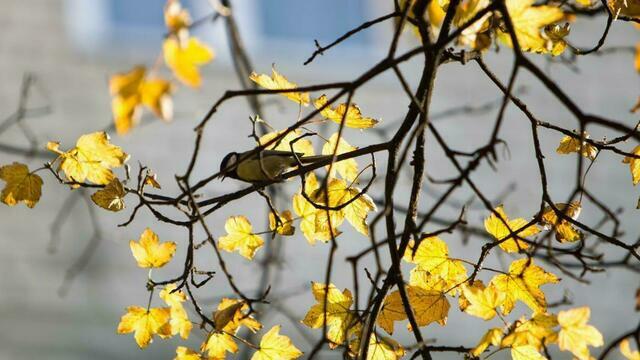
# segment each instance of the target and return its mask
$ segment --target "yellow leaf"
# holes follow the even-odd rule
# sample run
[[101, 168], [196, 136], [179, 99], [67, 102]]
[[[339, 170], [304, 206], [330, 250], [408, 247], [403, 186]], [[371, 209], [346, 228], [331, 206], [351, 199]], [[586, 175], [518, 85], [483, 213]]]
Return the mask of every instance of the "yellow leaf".
[[404, 309], [399, 291], [394, 291], [386, 296], [383, 302], [377, 321], [377, 325], [383, 328], [388, 334], [393, 334], [395, 321], [401, 321], [408, 318]]
[[130, 247], [133, 255], [137, 262], [139, 267], [144, 268], [158, 268], [163, 266], [171, 260], [176, 250], [176, 242], [166, 242], [160, 243], [158, 237], [151, 229], [147, 228], [141, 235], [138, 242], [131, 240], [130, 243]]
[[555, 315], [544, 313], [535, 313], [531, 319], [527, 320], [523, 317], [517, 321], [514, 325], [510, 327], [510, 331], [502, 340], [501, 347], [511, 347], [532, 346], [537, 350], [541, 350], [544, 345], [548, 345], [557, 342], [557, 334], [553, 329], [558, 323]]
[[632, 351], [630, 347], [629, 339], [625, 339], [620, 342], [620, 351], [621, 353], [626, 359], [631, 360], [640, 360], [640, 353], [638, 350]]
[[107, 210], [116, 212], [121, 210], [125, 208], [124, 198], [127, 193], [126, 193], [122, 184], [117, 177], [113, 179], [113, 180], [102, 189], [95, 192], [91, 197], [92, 201], [97, 205]]
[[138, 65], [132, 68], [129, 72], [112, 75], [109, 80], [109, 88], [111, 95], [117, 95], [125, 99], [138, 94], [139, 88], [143, 81], [146, 74], [146, 67]]
[[192, 328], [192, 324], [188, 317], [188, 315], [182, 304], [182, 302], [186, 301], [186, 295], [182, 290], [174, 291], [176, 288], [176, 284], [169, 284], [160, 292], [160, 296], [170, 308], [170, 318], [171, 334], [174, 335], [179, 333], [183, 339], [188, 339], [190, 332]]
[[203, 359], [200, 353], [194, 351], [186, 347], [182, 346], [178, 346], [176, 349], [176, 356], [173, 360], [201, 360]]
[[173, 105], [171, 97], [172, 87], [171, 82], [157, 77], [151, 78], [146, 78], [146, 68], [142, 66], [136, 66], [130, 72], [112, 75], [109, 82], [110, 91], [112, 96], [112, 110], [114, 121], [118, 134], [126, 134], [134, 126], [138, 123], [141, 114], [140, 105], [146, 105], [155, 115], [163, 120], [167, 121], [171, 120], [173, 113]]
[[127, 313], [123, 315], [117, 329], [117, 334], [125, 334], [134, 332], [134, 337], [136, 342], [140, 348], [145, 348], [151, 343], [154, 335], [158, 335], [162, 337], [167, 337], [171, 335], [171, 331], [169, 323], [170, 313], [169, 308], [152, 308], [148, 310], [138, 306], [131, 306], [127, 308]]
[[[585, 157], [589, 159], [594, 160], [599, 150], [594, 146], [590, 144], [585, 141], [580, 142], [580, 137], [576, 138], [568, 135], [562, 138], [556, 152], [560, 154], [581, 153]], [[584, 138], [588, 140], [589, 136], [585, 131]]]
[[288, 337], [279, 334], [280, 326], [276, 325], [269, 330], [262, 338], [260, 342], [259, 349], [251, 358], [253, 360], [272, 360], [276, 359], [281, 360], [289, 360], [298, 358], [303, 354], [291, 341]]
[[157, 180], [157, 175], [153, 173], [148, 172], [145, 176], [144, 180], [144, 184], [152, 186], [152, 187], [157, 189], [161, 189], [161, 186]]
[[582, 307], [558, 312], [558, 322], [561, 328], [558, 337], [558, 344], [561, 351], [569, 351], [577, 358], [581, 360], [590, 360], [590, 355], [588, 345], [598, 347], [603, 345], [603, 338], [601, 333], [594, 327], [587, 324], [590, 316], [590, 309], [587, 307]]
[[[272, 75], [271, 77], [265, 74], [259, 74], [252, 72], [249, 78], [263, 88], [271, 90], [283, 90], [294, 89], [298, 88], [297, 84], [291, 82], [285, 77], [278, 73], [274, 67], [272, 67]], [[308, 92], [288, 92], [279, 94], [291, 100], [304, 106], [308, 106], [310, 101]]]
[[512, 347], [511, 352], [512, 360], [546, 360], [546, 357], [540, 354], [538, 350], [534, 347], [529, 345], [523, 345], [525, 346]]
[[[633, 185], [637, 185], [640, 181], [640, 158], [626, 157], [623, 159], [623, 163], [627, 163], [629, 164], [632, 177]], [[640, 156], [640, 144], [634, 148], [632, 154]]]
[[443, 326], [446, 325], [447, 318], [450, 307], [450, 304], [444, 293], [437, 291], [423, 289], [418, 287], [408, 286], [407, 289], [407, 294], [415, 314], [418, 327], [426, 326], [433, 322], [436, 322]]
[[372, 334], [370, 338], [367, 354], [367, 360], [397, 360], [404, 356], [405, 352], [401, 345], [396, 341], [390, 338], [376, 335], [377, 334]]
[[[373, 201], [367, 194], [363, 194], [359, 188], [354, 186], [349, 186], [344, 180], [335, 178], [330, 180], [326, 189], [320, 188], [315, 191], [311, 197], [316, 203], [326, 205], [340, 210], [328, 210], [331, 220], [331, 226], [336, 229], [342, 222], [344, 218], [359, 232], [364, 235], [368, 236], [369, 232], [368, 225], [366, 220], [368, 213], [377, 210], [376, 206]], [[327, 210], [321, 210], [316, 215], [316, 233], [319, 229], [322, 231], [329, 231], [329, 221], [327, 221]], [[329, 200], [326, 202], [327, 196]]]
[[231, 216], [225, 223], [225, 228], [227, 235], [219, 238], [219, 245], [220, 249], [230, 252], [237, 251], [244, 257], [250, 260], [252, 260], [257, 250], [264, 245], [264, 241], [260, 236], [253, 233], [251, 224], [245, 216]]
[[547, 40], [546, 47], [549, 52], [554, 56], [558, 56], [563, 53], [567, 46], [567, 42], [565, 41], [565, 37], [569, 35], [570, 31], [570, 23], [566, 23], [562, 25], [558, 24], [552, 24], [544, 26], [544, 36]]
[[141, 86], [140, 89], [141, 102], [146, 106], [159, 118], [165, 121], [170, 121], [173, 116], [173, 103], [170, 95], [173, 89], [172, 85], [169, 81], [159, 78], [151, 78], [144, 81]]
[[490, 320], [497, 314], [496, 310], [498, 306], [501, 306], [504, 301], [506, 295], [496, 290], [495, 286], [491, 285], [485, 288], [483, 284], [480, 282], [473, 286], [463, 285], [462, 290], [465, 298], [469, 303], [469, 305], [465, 307], [464, 311], [469, 314], [486, 320]]
[[509, 253], [527, 249], [530, 246], [525, 242], [510, 235], [511, 232], [523, 238], [537, 234], [541, 230], [534, 224], [527, 227], [528, 221], [522, 218], [518, 218], [510, 220], [504, 210], [502, 204], [494, 209], [500, 216], [496, 216], [493, 212], [485, 219], [484, 224], [486, 231], [494, 237], [498, 241], [502, 241], [499, 245], [503, 250]]
[[[507, 9], [513, 23], [519, 44], [522, 50], [540, 53], [550, 52], [547, 46], [547, 40], [542, 37], [541, 31], [545, 26], [563, 20], [564, 14], [560, 7], [544, 5], [538, 6], [533, 6], [534, 0], [506, 0]], [[506, 30], [498, 32], [499, 38], [510, 46], [512, 46], [510, 37]]]
[[[465, 279], [458, 281], [454, 280], [448, 281], [437, 274], [433, 274], [418, 265], [411, 270], [409, 285], [419, 287], [428, 290], [432, 290], [441, 292], [445, 292], [452, 296], [462, 292], [458, 285], [466, 280], [466, 276], [462, 273], [459, 275], [464, 275]], [[460, 299], [464, 299], [463, 295]]]
[[470, 353], [475, 357], [479, 357], [479, 355], [483, 353], [490, 345], [497, 346], [499, 345], [502, 339], [503, 335], [502, 329], [498, 328], [492, 328], [487, 331], [480, 340], [478, 344], [472, 349]]
[[58, 169], [63, 171], [69, 181], [81, 183], [87, 180], [95, 184], [101, 185], [105, 185], [111, 182], [115, 176], [111, 169], [120, 167], [127, 161], [129, 156], [119, 147], [109, 143], [109, 136], [104, 132], [95, 132], [89, 134], [83, 135], [77, 140], [76, 147], [66, 152], [61, 152], [58, 148], [58, 143], [52, 142], [48, 143], [48, 149], [57, 153], [61, 160]]
[[[291, 143], [303, 134], [298, 130], [289, 132], [280, 140], [266, 147], [266, 149], [273, 150], [286, 151], [291, 152]], [[314, 150], [311, 141], [307, 138], [299, 138], [293, 145], [293, 151], [297, 153], [301, 153], [305, 156], [314, 156]], [[285, 130], [280, 131], [276, 131], [268, 133], [260, 137], [259, 140], [260, 145], [266, 144], [277, 136], [284, 132]]]
[[[331, 170], [330, 176], [334, 176], [337, 171], [342, 178], [349, 182], [354, 182], [357, 178], [359, 174], [357, 161], [353, 158], [335, 162]], [[340, 138], [338, 143], [338, 133], [334, 133], [329, 139], [329, 141], [323, 146], [322, 153], [324, 155], [334, 155], [334, 149], [336, 155], [338, 155], [356, 150], [357, 148], [348, 144], [344, 138]]]
[[637, 18], [640, 17], [640, 3], [635, 0], [606, 0], [613, 14], [616, 18], [621, 15], [626, 16]]
[[224, 359], [226, 358], [226, 352], [235, 353], [238, 351], [238, 347], [232, 336], [226, 333], [220, 333], [212, 332], [201, 346], [201, 352], [207, 351], [209, 358], [217, 360]]
[[502, 313], [506, 315], [511, 312], [517, 300], [521, 300], [535, 312], [544, 312], [546, 308], [546, 301], [544, 293], [538, 287], [548, 283], [556, 283], [560, 281], [554, 274], [547, 272], [539, 266], [535, 265], [533, 259], [524, 258], [512, 262], [509, 268], [509, 273], [497, 275], [491, 280], [491, 284], [493, 284], [498, 291], [504, 293], [506, 297], [502, 306]]
[[201, 77], [199, 67], [208, 63], [214, 58], [214, 51], [194, 37], [191, 37], [183, 41], [175, 36], [170, 36], [163, 42], [163, 51], [165, 62], [179, 80], [185, 84], [192, 87], [199, 87], [201, 84]]
[[[457, 39], [457, 43], [461, 45], [466, 45], [475, 50], [486, 50], [491, 44], [491, 39], [487, 33], [490, 28], [490, 21], [491, 13], [487, 13], [482, 17], [464, 30]], [[458, 27], [462, 26], [472, 19], [477, 13], [487, 7], [491, 1], [488, 0], [463, 0], [458, 6], [453, 20], [453, 24]]]
[[218, 309], [213, 316], [217, 331], [219, 331], [231, 334], [236, 334], [240, 327], [244, 326], [253, 332], [260, 330], [262, 326], [258, 321], [248, 314], [249, 306], [244, 302], [236, 299], [222, 298], [218, 306]]
[[12, 164], [0, 167], [0, 177], [6, 184], [0, 196], [2, 202], [9, 206], [13, 206], [22, 201], [30, 208], [34, 208], [41, 196], [41, 189], [43, 182], [41, 178], [36, 173], [31, 173], [26, 165], [16, 162]]
[[[325, 211], [317, 209], [309, 202], [305, 198], [302, 194], [302, 188], [301, 190], [293, 196], [293, 211], [300, 219], [300, 228], [310, 245], [315, 245], [316, 240], [320, 240], [326, 242], [330, 240], [331, 236], [329, 232], [316, 231], [316, 216], [319, 211]], [[305, 184], [305, 191], [307, 195], [313, 193], [319, 186], [315, 174], [312, 172], [306, 176]]]
[[165, 24], [170, 33], [176, 33], [181, 30], [189, 27], [191, 23], [191, 19], [188, 11], [182, 7], [178, 0], [168, 0], [164, 8], [164, 18]]
[[293, 216], [290, 210], [285, 210], [278, 216], [281, 222], [279, 225], [276, 218], [272, 212], [269, 212], [269, 225], [271, 231], [275, 231], [279, 234], [285, 236], [289, 236], [294, 235], [295, 231], [295, 227], [293, 227]]
[[[450, 305], [443, 292], [428, 290], [412, 286], [407, 286], [406, 289], [409, 302], [414, 313], [417, 324], [421, 327], [426, 326], [433, 322], [437, 322], [442, 325], [445, 325]], [[407, 318], [399, 291], [397, 290], [388, 295], [385, 299], [377, 323], [381, 327], [390, 334], [393, 334], [394, 322], [403, 320]]]
[[116, 131], [119, 135], [123, 135], [129, 132], [139, 121], [141, 113], [139, 105], [140, 104], [140, 100], [139, 96], [131, 96], [126, 98], [119, 96], [115, 96], [112, 100], [112, 111], [114, 123]]
[[[312, 285], [312, 292], [317, 303], [310, 308], [302, 322], [304, 324], [311, 328], [322, 328], [326, 320], [327, 328], [327, 338], [330, 342], [330, 347], [333, 348], [344, 343], [351, 328], [356, 326], [357, 318], [355, 314], [350, 310], [353, 301], [351, 292], [346, 288], [341, 293], [333, 284], [329, 284], [328, 287], [323, 284], [314, 282]], [[325, 293], [326, 295], [326, 313], [325, 310]]]
[[[374, 127], [380, 121], [372, 118], [363, 116], [360, 109], [357, 105], [352, 103], [348, 108], [346, 103], [343, 103], [334, 108], [327, 106], [319, 112], [321, 115], [326, 118], [333, 121], [338, 124], [341, 124], [344, 118], [344, 125], [349, 128], [364, 129]], [[325, 94], [314, 100], [314, 106], [318, 109], [320, 109], [327, 104], [328, 100]]]
[[194, 351], [186, 347], [182, 346], [178, 346], [176, 349], [176, 356], [173, 360], [201, 360], [202, 358], [200, 354], [200, 353]]
[[437, 237], [428, 237], [421, 240], [417, 249], [415, 249], [415, 243], [411, 240], [404, 255], [404, 260], [417, 265], [413, 272], [422, 271], [428, 272], [431, 275], [435, 275], [441, 278], [447, 287], [452, 287], [460, 284], [465, 281], [467, 277], [467, 273], [466, 269], [461, 261], [452, 259], [449, 256], [448, 246], [444, 241]]
[[[560, 242], [572, 242], [580, 240], [583, 238], [583, 234], [570, 223], [569, 221], [559, 218], [554, 210], [549, 206], [544, 208], [540, 223], [546, 231], [547, 230], [552, 229], [556, 231], [556, 239]], [[575, 201], [568, 204], [558, 203], [553, 205], [566, 216], [574, 220], [577, 220], [581, 212], [581, 204], [579, 201]]]

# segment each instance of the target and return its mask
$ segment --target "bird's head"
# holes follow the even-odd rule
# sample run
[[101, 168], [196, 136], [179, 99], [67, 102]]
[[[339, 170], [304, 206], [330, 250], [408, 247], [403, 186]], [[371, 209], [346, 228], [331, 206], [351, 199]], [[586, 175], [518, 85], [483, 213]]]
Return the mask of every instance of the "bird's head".
[[237, 178], [237, 168], [239, 160], [239, 154], [235, 152], [231, 152], [224, 157], [220, 165], [220, 171], [223, 181], [225, 177]]

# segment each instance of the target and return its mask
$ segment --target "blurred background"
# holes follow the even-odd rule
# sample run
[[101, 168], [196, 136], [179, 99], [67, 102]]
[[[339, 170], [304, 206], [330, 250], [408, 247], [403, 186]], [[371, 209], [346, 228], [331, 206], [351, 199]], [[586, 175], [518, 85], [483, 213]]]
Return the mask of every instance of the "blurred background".
[[[41, 202], [34, 208], [0, 206], [0, 359], [170, 359], [180, 343], [197, 349], [203, 337], [196, 328], [189, 341], [158, 339], [144, 351], [139, 350], [131, 335], [119, 336], [114, 332], [126, 306], [147, 304], [146, 271], [138, 269], [127, 244], [149, 226], [163, 239], [179, 243], [175, 261], [152, 275], [158, 281], [175, 276], [181, 269], [187, 239], [184, 230], [158, 223], [145, 211], [128, 227], [116, 227], [129, 216], [129, 210], [114, 215], [94, 207], [96, 225], [82, 197], [58, 185], [50, 174], [42, 174], [45, 181]], [[18, 106], [21, 85], [28, 73], [34, 80], [28, 106], [39, 116], [26, 119], [30, 132], [15, 125], [0, 135], [0, 165], [21, 160], [36, 169], [49, 159], [45, 153], [28, 151], [32, 143], [43, 149], [47, 140], [60, 140], [63, 148], [71, 148], [78, 136], [108, 127], [111, 123], [108, 77], [138, 64], [153, 65], [158, 58], [165, 29], [162, 15], [164, 0], [0, 0], [0, 120], [10, 116]], [[314, 51], [314, 39], [325, 45], [354, 26], [392, 11], [392, 1], [326, 0], [322, 2], [238, 0], [232, 1], [242, 37], [257, 73], [268, 73], [272, 64], [298, 85], [354, 79], [384, 56], [392, 30], [391, 22], [378, 25], [331, 50], [306, 67], [302, 64]], [[130, 163], [135, 171], [139, 162], [155, 171], [166, 195], [178, 194], [173, 175], [184, 173], [193, 145], [193, 128], [224, 90], [240, 88], [230, 57], [223, 22], [200, 25], [193, 33], [211, 46], [218, 57], [203, 69], [204, 83], [199, 91], [180, 86], [175, 94], [175, 121], [166, 124], [145, 113], [142, 124], [126, 136], [113, 135], [112, 141], [132, 156]], [[621, 51], [581, 58], [570, 64], [540, 56], [534, 58], [586, 112], [592, 112], [633, 126], [639, 119], [628, 112], [640, 93], [639, 77], [633, 68], [633, 52], [627, 49], [640, 39], [640, 33], [628, 23], [615, 23], [605, 48], [623, 47]], [[309, 289], [310, 281], [323, 281], [329, 246], [321, 243], [311, 246], [300, 235], [278, 240], [283, 250], [271, 280], [271, 301], [279, 309], [260, 318], [267, 329], [278, 323], [301, 349], [308, 351], [321, 331], [302, 328], [298, 322], [314, 302]], [[539, 178], [533, 155], [529, 123], [514, 107], [508, 107], [502, 137], [510, 146], [501, 155], [496, 171], [484, 166], [472, 177], [489, 197], [503, 203], [509, 216], [531, 217], [539, 207]], [[567, 295], [575, 306], [590, 305], [593, 323], [610, 340], [637, 325], [638, 315], [633, 312], [635, 290], [640, 285], [639, 274], [616, 268], [587, 276], [589, 287], [563, 275], [560, 285], [543, 287], [551, 304]], [[194, 178], [198, 179], [214, 173], [226, 152], [252, 149], [250, 116], [254, 115], [243, 98], [226, 103], [208, 126]], [[376, 78], [358, 91], [354, 99], [366, 115], [381, 119], [380, 131], [345, 130], [345, 138], [357, 147], [384, 139], [395, 130], [409, 103], [391, 72]], [[586, 182], [593, 192], [613, 209], [622, 208], [624, 242], [636, 241], [638, 234], [637, 190], [632, 185], [628, 166], [622, 164], [620, 156], [600, 155]], [[480, 107], [500, 100], [498, 90], [481, 74], [476, 64], [443, 66], [436, 84], [432, 108], [435, 115], [466, 105]], [[497, 108], [490, 106], [486, 110], [443, 117], [436, 124], [458, 150], [471, 151], [489, 139]], [[501, 325], [460, 314], [454, 300], [446, 328], [433, 324], [423, 329], [424, 336], [442, 345], [473, 346], [487, 328]], [[520, 96], [540, 119], [569, 128], [577, 126], [575, 119], [528, 74], [522, 71], [517, 86]], [[552, 194], [557, 202], [565, 201], [575, 182], [575, 158], [554, 153], [561, 135], [541, 129]], [[259, 230], [266, 229], [266, 208], [259, 196], [251, 196], [227, 206], [207, 219], [216, 236], [224, 235], [223, 222], [230, 215], [245, 214]], [[332, 281], [340, 288], [352, 288], [350, 264], [342, 260], [369, 246], [368, 239], [346, 227], [339, 244]], [[235, 254], [224, 253], [236, 280], [249, 293], [260, 283], [260, 267]], [[264, 97], [267, 122], [281, 129], [297, 120], [298, 107], [276, 97]], [[443, 235], [452, 256], [475, 261], [485, 240], [455, 233]], [[604, 25], [605, 17], [576, 21], [569, 39], [576, 45], [588, 47], [596, 43]], [[224, 278], [218, 275], [197, 292], [207, 313], [214, 310], [221, 296], [231, 295]], [[427, 173], [441, 180], [457, 174], [430, 138], [427, 151]], [[487, 63], [505, 81], [513, 61], [507, 48], [487, 55]], [[461, 188], [437, 216], [443, 219], [454, 219], [473, 193]], [[213, 12], [207, 0], [182, 0], [196, 20]], [[243, 188], [243, 184], [227, 181], [206, 187], [201, 195], [208, 197]], [[200, 270], [219, 270], [210, 250], [197, 253], [196, 264]], [[604, 214], [586, 201], [580, 218], [587, 224], [596, 224]], [[470, 225], [481, 226], [487, 211], [472, 201], [467, 215]], [[421, 209], [427, 209], [444, 189], [430, 183], [422, 196]], [[421, 60], [417, 58], [401, 67], [412, 86], [417, 83]], [[394, 338], [407, 345], [413, 340], [402, 324], [397, 324]], [[506, 268], [512, 259], [493, 255], [486, 265]], [[617, 260], [623, 254], [610, 246], [600, 246], [606, 259]], [[588, 129], [594, 139], [620, 136], [605, 129]], [[338, 129], [332, 122], [311, 128], [328, 136]], [[417, 44], [410, 32], [403, 36], [402, 49]], [[285, 195], [297, 191], [297, 181], [282, 185]], [[511, 317], [530, 315], [527, 308], [519, 304]], [[370, 194], [377, 200], [382, 193], [379, 179]], [[278, 199], [279, 209], [291, 209], [290, 200]], [[405, 174], [399, 183], [407, 190], [411, 178]], [[372, 258], [365, 258], [361, 265], [374, 270]], [[321, 358], [337, 358], [340, 354], [325, 351]], [[508, 358], [508, 352], [499, 352], [494, 358]], [[377, 165], [383, 169], [385, 160], [381, 155]], [[398, 191], [400, 203], [408, 191]], [[557, 273], [549, 264], [541, 263], [547, 270]], [[622, 144], [628, 152], [635, 144]], [[488, 282], [491, 273], [480, 277]], [[439, 228], [431, 223], [426, 230]]]

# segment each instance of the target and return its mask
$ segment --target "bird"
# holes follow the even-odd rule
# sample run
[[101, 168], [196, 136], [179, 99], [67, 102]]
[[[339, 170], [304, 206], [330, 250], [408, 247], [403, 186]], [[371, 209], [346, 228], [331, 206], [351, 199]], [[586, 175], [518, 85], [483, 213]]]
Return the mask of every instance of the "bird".
[[289, 151], [269, 150], [256, 151], [256, 149], [240, 153], [234, 152], [228, 153], [223, 159], [220, 165], [220, 172], [223, 180], [227, 177], [250, 183], [256, 183], [278, 181], [282, 180], [281, 176], [284, 172], [293, 167], [299, 165], [298, 160], [303, 164], [307, 164], [331, 159], [333, 155], [304, 156], [303, 153], [296, 152], [295, 154]]

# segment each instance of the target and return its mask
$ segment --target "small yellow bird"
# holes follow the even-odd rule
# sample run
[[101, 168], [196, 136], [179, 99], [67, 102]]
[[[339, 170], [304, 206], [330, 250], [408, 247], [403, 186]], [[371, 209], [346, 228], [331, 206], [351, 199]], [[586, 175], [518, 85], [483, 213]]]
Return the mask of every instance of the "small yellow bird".
[[[281, 180], [281, 175], [289, 169], [298, 165], [298, 162], [292, 152], [287, 151], [269, 150], [263, 150], [259, 152], [252, 150], [242, 153], [232, 152], [226, 155], [221, 162], [220, 169], [223, 178], [228, 177], [251, 183], [255, 183]], [[330, 159], [333, 155], [306, 156], [302, 153], [296, 153], [302, 165]]]

